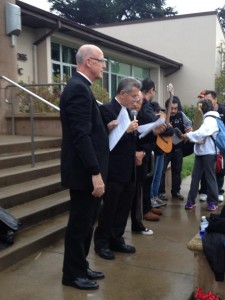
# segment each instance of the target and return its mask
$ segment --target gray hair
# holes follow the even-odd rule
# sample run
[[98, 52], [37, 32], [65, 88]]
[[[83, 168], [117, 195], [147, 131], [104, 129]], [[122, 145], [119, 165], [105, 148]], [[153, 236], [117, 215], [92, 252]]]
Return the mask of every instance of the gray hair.
[[131, 92], [132, 88], [135, 87], [139, 89], [141, 89], [142, 84], [141, 83], [141, 82], [133, 77], [125, 77], [127, 78], [123, 78], [120, 82], [118, 86], [116, 94], [118, 94], [123, 90], [124, 90], [128, 93]]

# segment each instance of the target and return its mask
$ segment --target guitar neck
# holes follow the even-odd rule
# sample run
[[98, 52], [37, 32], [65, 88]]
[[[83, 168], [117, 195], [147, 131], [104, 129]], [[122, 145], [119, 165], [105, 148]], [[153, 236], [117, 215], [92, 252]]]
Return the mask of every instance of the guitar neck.
[[173, 98], [173, 95], [170, 91], [170, 98], [167, 110], [165, 122], [168, 126], [170, 122], [170, 120], [171, 110]]

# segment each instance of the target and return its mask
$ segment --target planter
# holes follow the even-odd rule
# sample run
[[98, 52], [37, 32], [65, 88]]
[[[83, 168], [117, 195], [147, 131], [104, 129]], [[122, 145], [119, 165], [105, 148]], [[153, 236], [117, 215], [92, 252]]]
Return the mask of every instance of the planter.
[[[60, 137], [62, 136], [61, 125], [59, 114], [60, 113], [35, 113], [34, 116], [34, 135], [37, 136], [43, 136]], [[30, 117], [29, 113], [22, 113], [18, 114], [15, 114], [14, 119], [14, 123], [11, 115], [7, 115], [6, 117], [7, 123], [7, 128], [8, 134], [12, 134], [13, 132], [13, 126], [14, 128], [14, 134], [19, 135], [24, 135], [29, 136], [31, 133], [31, 124]]]
[[225, 299], [225, 281], [223, 282], [219, 282], [215, 281], [214, 273], [213, 273], [209, 264], [203, 251], [202, 244], [202, 242], [198, 233], [197, 235], [193, 237], [191, 241], [188, 242], [187, 248], [193, 252], [194, 273], [193, 292], [198, 291], [196, 290], [200, 287], [206, 294], [208, 291], [212, 291], [215, 294], [220, 296], [220, 299]]

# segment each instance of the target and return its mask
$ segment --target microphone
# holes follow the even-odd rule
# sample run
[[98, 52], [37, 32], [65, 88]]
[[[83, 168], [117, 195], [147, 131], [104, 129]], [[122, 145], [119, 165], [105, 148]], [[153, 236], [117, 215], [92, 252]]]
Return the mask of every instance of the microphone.
[[136, 120], [137, 115], [137, 111], [135, 109], [131, 109], [131, 118], [134, 120]]
[[[137, 111], [135, 109], [131, 109], [130, 114], [131, 112], [131, 118], [134, 120], [136, 120], [137, 115]], [[134, 131], [134, 136], [137, 136], [137, 130]]]

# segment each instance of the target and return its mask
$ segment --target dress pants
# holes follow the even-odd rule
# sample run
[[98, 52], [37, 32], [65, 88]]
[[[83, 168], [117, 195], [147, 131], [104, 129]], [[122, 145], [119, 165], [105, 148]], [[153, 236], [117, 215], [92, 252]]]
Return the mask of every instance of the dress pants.
[[98, 224], [94, 235], [95, 249], [108, 248], [111, 246], [117, 246], [125, 243], [123, 236], [125, 230], [135, 191], [135, 183], [133, 182], [124, 183], [112, 182], [108, 182], [106, 185], [106, 191], [103, 200], [103, 205], [99, 215]]
[[143, 231], [145, 228], [142, 221], [143, 221], [143, 183], [141, 182], [136, 182], [136, 186], [135, 195], [133, 199], [131, 210], [131, 224], [132, 230], [138, 230]]
[[89, 250], [93, 233], [93, 229], [100, 203], [100, 199], [96, 198], [91, 195], [91, 191], [86, 191], [70, 190], [70, 195], [71, 199], [70, 204], [70, 213], [67, 227], [65, 237], [65, 247], [63, 267], [63, 272], [66, 277], [70, 279], [77, 277], [83, 278], [87, 277], [87, 269], [89, 265], [86, 258], [89, 252]]

